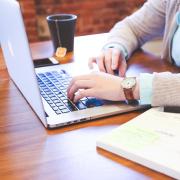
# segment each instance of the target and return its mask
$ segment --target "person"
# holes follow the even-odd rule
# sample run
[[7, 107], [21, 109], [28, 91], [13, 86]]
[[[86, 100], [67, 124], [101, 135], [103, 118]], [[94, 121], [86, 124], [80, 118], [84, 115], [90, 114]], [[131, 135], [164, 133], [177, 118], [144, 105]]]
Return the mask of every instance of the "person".
[[[141, 104], [150, 104], [153, 106], [180, 106], [180, 74], [174, 74], [169, 72], [155, 73], [151, 74], [145, 73], [141, 73], [139, 77], [127, 78], [125, 75], [127, 67], [127, 62], [135, 50], [151, 39], [158, 37], [163, 37], [163, 43], [162, 58], [167, 60], [176, 66], [180, 66], [180, 4], [178, 0], [148, 0], [140, 9], [120, 22], [116, 23], [109, 33], [109, 36], [107, 42], [102, 49], [98, 57], [92, 57], [89, 61], [89, 67], [92, 68], [94, 62], [98, 65], [100, 72], [96, 72], [79, 76], [73, 78], [68, 88], [67, 93], [69, 98], [76, 102], [80, 99], [86, 96], [92, 96], [98, 98], [115, 101], [138, 99]], [[119, 76], [115, 76], [114, 72], [118, 70]]]

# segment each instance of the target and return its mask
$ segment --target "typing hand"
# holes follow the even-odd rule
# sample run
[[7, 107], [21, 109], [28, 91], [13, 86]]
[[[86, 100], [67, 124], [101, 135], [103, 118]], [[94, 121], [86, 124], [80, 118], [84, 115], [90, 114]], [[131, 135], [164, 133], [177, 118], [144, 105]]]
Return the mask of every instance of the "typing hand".
[[121, 84], [121, 82], [122, 78], [115, 76], [102, 72], [92, 72], [92, 73], [84, 75], [74, 77], [70, 83], [67, 92], [68, 97], [73, 101], [76, 102], [82, 98], [85, 97], [93, 97], [103, 99], [116, 101], [125, 100], [124, 94], [120, 84]]
[[100, 71], [114, 75], [118, 73], [119, 76], [124, 77], [127, 69], [127, 64], [124, 55], [119, 49], [115, 48], [107, 48], [101, 52], [99, 56], [95, 57], [91, 57], [89, 60], [88, 64], [90, 69], [94, 68], [93, 67], [93, 63], [95, 63], [97, 64]]

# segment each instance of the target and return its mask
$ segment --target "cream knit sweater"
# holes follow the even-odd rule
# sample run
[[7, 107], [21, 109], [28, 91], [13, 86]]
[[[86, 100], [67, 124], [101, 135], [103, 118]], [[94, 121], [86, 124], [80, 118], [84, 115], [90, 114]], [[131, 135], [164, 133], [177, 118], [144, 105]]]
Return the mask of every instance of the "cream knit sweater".
[[[129, 58], [134, 51], [141, 46], [146, 42], [156, 37], [163, 37], [163, 45], [162, 58], [166, 59], [172, 63], [172, 59], [170, 57], [170, 43], [177, 26], [175, 22], [175, 15], [177, 11], [180, 11], [180, 0], [148, 0], [139, 10], [130, 16], [129, 16], [122, 21], [117, 23], [110, 31], [107, 44], [112, 43], [119, 43], [123, 45], [127, 49]], [[152, 105], [155, 106], [162, 106], [167, 105], [176, 106], [180, 106], [180, 74], [174, 74], [166, 72], [167, 73], [157, 73], [154, 75], [153, 82]]]

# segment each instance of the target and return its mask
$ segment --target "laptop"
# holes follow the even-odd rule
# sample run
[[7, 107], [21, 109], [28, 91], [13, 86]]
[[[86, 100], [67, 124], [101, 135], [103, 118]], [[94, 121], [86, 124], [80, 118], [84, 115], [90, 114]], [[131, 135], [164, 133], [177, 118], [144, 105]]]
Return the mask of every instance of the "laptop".
[[66, 97], [66, 90], [72, 77], [71, 70], [78, 67], [71, 63], [60, 65], [42, 67], [34, 68], [33, 60], [31, 55], [23, 20], [19, 3], [15, 0], [1, 0], [0, 5], [0, 41], [8, 72], [13, 81], [46, 128], [54, 128], [82, 122], [91, 120], [102, 117], [133, 111], [144, 107], [146, 106], [134, 105], [129, 105], [124, 102], [113, 102], [100, 100], [90, 97], [84, 98], [75, 104]]

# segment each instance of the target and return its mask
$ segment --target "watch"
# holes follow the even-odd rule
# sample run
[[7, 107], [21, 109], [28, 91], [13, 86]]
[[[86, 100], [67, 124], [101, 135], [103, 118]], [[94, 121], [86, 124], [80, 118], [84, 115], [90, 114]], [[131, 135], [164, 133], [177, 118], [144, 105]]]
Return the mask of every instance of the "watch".
[[121, 85], [123, 89], [126, 100], [135, 100], [133, 93], [133, 91], [136, 85], [136, 78], [134, 77], [126, 77], [122, 80]]

